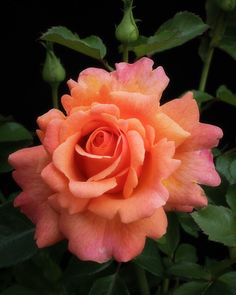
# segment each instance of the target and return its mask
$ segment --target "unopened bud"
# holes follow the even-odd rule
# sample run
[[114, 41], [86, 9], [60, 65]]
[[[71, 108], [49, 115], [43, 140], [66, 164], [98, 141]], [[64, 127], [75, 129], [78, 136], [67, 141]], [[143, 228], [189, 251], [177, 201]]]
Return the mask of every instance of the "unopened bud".
[[65, 78], [66, 75], [65, 70], [61, 63], [59, 58], [57, 58], [52, 49], [46, 48], [47, 51], [42, 73], [42, 76], [45, 81], [50, 84], [62, 82]]
[[137, 40], [139, 36], [139, 32], [134, 19], [132, 11], [132, 1], [129, 1], [129, 2], [128, 6], [127, 4], [124, 10], [124, 14], [121, 22], [116, 29], [115, 36], [116, 34], [117, 41], [118, 39], [121, 43], [125, 43], [127, 44], [131, 42], [133, 42]]
[[223, 11], [228, 12], [229, 12], [235, 9], [236, 5], [236, 0], [217, 0], [217, 2], [216, 0], [217, 4]]

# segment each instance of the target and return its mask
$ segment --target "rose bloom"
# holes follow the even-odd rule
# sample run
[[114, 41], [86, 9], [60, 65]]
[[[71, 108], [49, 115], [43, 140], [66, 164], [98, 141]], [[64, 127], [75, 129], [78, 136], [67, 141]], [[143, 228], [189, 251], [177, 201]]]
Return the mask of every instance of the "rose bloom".
[[144, 247], [146, 236], [155, 239], [162, 237], [166, 232], [167, 225], [166, 210], [190, 211], [197, 207], [207, 206], [207, 198], [199, 184], [214, 186], [219, 185], [220, 179], [214, 167], [212, 155], [210, 149], [216, 146], [223, 133], [220, 128], [199, 122], [199, 110], [191, 92], [162, 105], [158, 102], [169, 81], [162, 67], [152, 69], [153, 61], [147, 58], [143, 58], [133, 64], [117, 63], [115, 71], [111, 72], [96, 68], [88, 68], [80, 74], [77, 82], [69, 80], [70, 95], [64, 95], [61, 100], [66, 114], [54, 108], [37, 119], [39, 128], [37, 132], [42, 144], [38, 146], [20, 150], [10, 155], [9, 161], [15, 169], [12, 175], [23, 191], [13, 203], [36, 224], [35, 238], [39, 248], [49, 246], [63, 239], [68, 239], [69, 250], [82, 260], [90, 260], [102, 263], [114, 257], [117, 261], [128, 261], [140, 254]]

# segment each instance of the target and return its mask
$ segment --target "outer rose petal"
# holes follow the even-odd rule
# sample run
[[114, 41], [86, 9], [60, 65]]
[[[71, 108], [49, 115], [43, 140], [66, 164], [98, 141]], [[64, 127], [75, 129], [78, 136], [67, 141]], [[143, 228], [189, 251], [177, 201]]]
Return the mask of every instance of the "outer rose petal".
[[157, 238], [162, 236], [166, 232], [167, 222], [165, 214], [162, 208], [159, 208], [151, 217], [128, 224], [122, 224], [117, 216], [112, 220], [107, 220], [91, 213], [70, 215], [64, 213], [61, 217], [60, 227], [62, 231], [69, 240], [69, 249], [72, 252], [83, 260], [90, 260], [102, 263], [114, 257], [118, 261], [127, 262], [139, 254], [140, 254], [143, 249], [145, 242], [145, 237], [149, 236], [153, 238]]
[[58, 225], [58, 214], [50, 208], [50, 206], [46, 203], [48, 198], [52, 193], [51, 189], [44, 183], [41, 177], [41, 171], [47, 164], [49, 160], [45, 149], [41, 146], [23, 149], [10, 155], [9, 161], [16, 170], [13, 175], [16, 181], [24, 191], [14, 200], [14, 206], [20, 207], [22, 212], [28, 216], [36, 226], [35, 238], [37, 239], [37, 243], [39, 247], [43, 247], [51, 245], [62, 239], [62, 235], [59, 230]]
[[168, 116], [178, 124], [185, 130], [191, 132], [193, 128], [194, 127], [198, 124], [199, 120], [199, 110], [196, 102], [193, 98], [193, 96], [192, 92], [188, 92], [185, 94], [180, 98], [172, 100], [168, 102], [161, 106], [161, 110]]
[[188, 152], [177, 154], [176, 157], [181, 160], [181, 166], [164, 182], [170, 194], [167, 204], [166, 209], [173, 210], [173, 209], [182, 211], [189, 210], [194, 207], [202, 207], [207, 205], [207, 199], [203, 190], [198, 184], [204, 184], [208, 185], [215, 186], [219, 185], [221, 180], [218, 174], [215, 169], [211, 152], [208, 150], [200, 150], [196, 151]]
[[159, 100], [163, 91], [169, 83], [169, 80], [164, 71], [162, 67], [158, 67], [158, 68], [152, 71], [153, 61], [150, 59], [145, 57], [138, 60], [135, 64], [121, 63], [116, 64], [116, 71], [112, 72], [112, 75], [118, 83], [115, 86], [116, 90], [124, 90], [130, 92], [143, 93], [141, 94], [154, 95]]

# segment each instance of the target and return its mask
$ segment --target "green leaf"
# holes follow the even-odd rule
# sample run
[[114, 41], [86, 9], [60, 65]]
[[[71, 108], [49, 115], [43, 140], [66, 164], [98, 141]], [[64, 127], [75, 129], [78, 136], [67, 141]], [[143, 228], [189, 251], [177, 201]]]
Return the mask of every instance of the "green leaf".
[[203, 188], [208, 198], [210, 204], [216, 205], [220, 205], [225, 206], [227, 205], [226, 201], [224, 197], [227, 192], [229, 184], [225, 176], [221, 175], [221, 182], [219, 186], [215, 187], [203, 186]]
[[0, 295], [37, 295], [37, 292], [24, 287], [20, 285], [14, 285], [1, 292]]
[[220, 206], [208, 205], [208, 207], [202, 209], [195, 212], [191, 214], [196, 222], [203, 231], [204, 233], [208, 235], [210, 240], [222, 243], [228, 246], [236, 246], [236, 218], [230, 209]]
[[171, 266], [168, 270], [168, 273], [175, 276], [187, 279], [206, 279], [206, 280], [210, 279], [210, 273], [206, 271], [203, 267], [198, 264], [190, 262], [182, 262]]
[[229, 167], [230, 170], [230, 173], [233, 179], [235, 179], [235, 183], [236, 181], [236, 158], [235, 161], [234, 159], [230, 165], [230, 169]]
[[228, 204], [232, 210], [232, 211], [236, 216], [236, 183], [234, 184], [230, 186], [229, 186], [226, 196], [226, 200]]
[[214, 295], [218, 294], [223, 295], [236, 295], [235, 290], [233, 290], [228, 286], [225, 284], [221, 282], [216, 280], [217, 281], [215, 281], [211, 283], [203, 294], [206, 295]]
[[228, 54], [235, 60], [236, 60], [236, 21], [235, 19], [235, 24], [231, 26], [228, 26], [223, 36], [218, 44], [218, 48], [219, 48], [224, 51]]
[[14, 265], [20, 262], [28, 259], [33, 256], [37, 252], [37, 248], [34, 241], [34, 228], [31, 222], [27, 219], [17, 209], [13, 208], [11, 203], [6, 203], [0, 207], [0, 258], [0, 267], [5, 267], [9, 266]]
[[200, 35], [207, 30], [208, 26], [203, 23], [202, 19], [198, 16], [190, 12], [185, 11], [177, 13], [174, 17], [163, 24], [160, 27], [154, 35], [145, 39], [142, 36], [135, 47], [135, 43], [132, 49], [139, 58], [144, 55], [148, 55], [160, 52], [179, 46], [196, 37]]
[[90, 36], [86, 38], [82, 39], [80, 39], [78, 35], [73, 33], [68, 29], [66, 27], [60, 26], [56, 26], [58, 27], [53, 27], [51, 28], [45, 33], [41, 36], [41, 40], [53, 42], [74, 50], [83, 54], [99, 60], [103, 58], [106, 54], [106, 48], [104, 44], [100, 38], [96, 36]]
[[175, 213], [168, 213], [168, 225], [167, 232], [162, 238], [157, 241], [159, 249], [170, 257], [173, 257], [175, 249], [176, 249], [179, 243], [180, 238], [179, 229], [179, 223]]
[[89, 261], [82, 261], [76, 258], [77, 257], [72, 257], [68, 266], [65, 272], [65, 277], [67, 277], [71, 279], [75, 277], [86, 275], [92, 275], [100, 272], [107, 268], [107, 267], [111, 265], [112, 261], [111, 260], [103, 264]]
[[3, 173], [8, 172], [12, 170], [12, 168], [8, 163], [8, 156], [13, 152], [21, 148], [28, 146], [32, 143], [33, 139], [31, 133], [25, 128], [21, 125], [17, 123], [13, 122], [6, 122], [0, 125], [0, 173]]
[[194, 221], [192, 217], [189, 213], [182, 213], [178, 212], [177, 214], [178, 220], [181, 226], [185, 232], [192, 236], [197, 238], [198, 236], [199, 227], [197, 225]]
[[186, 244], [182, 243], [184, 244], [180, 244], [176, 251], [175, 256], [175, 261], [176, 263], [187, 262], [193, 262], [193, 263], [197, 262], [197, 257], [196, 248], [190, 244]]
[[145, 247], [141, 255], [134, 259], [134, 262], [140, 266], [140, 267], [157, 276], [161, 277], [163, 274], [163, 267], [160, 256], [157, 243], [154, 240], [148, 239], [146, 241]]
[[234, 177], [232, 176], [231, 172], [231, 164], [236, 158], [236, 152], [229, 152], [217, 157], [216, 162], [216, 167], [220, 174], [224, 176], [230, 184], [234, 184], [236, 182]]
[[208, 282], [192, 281], [194, 282], [188, 282], [182, 285], [176, 289], [174, 290], [173, 295], [198, 295], [203, 294], [202, 292], [207, 288], [208, 284]]
[[222, 282], [231, 287], [235, 289], [236, 289], [236, 271], [233, 271], [226, 273], [219, 277], [218, 280], [218, 281]]
[[199, 106], [200, 105], [203, 103], [214, 99], [215, 98], [211, 95], [205, 92], [197, 90], [193, 90], [193, 95]]
[[1, 125], [0, 126], [0, 143], [5, 142], [12, 142], [28, 140], [28, 141], [32, 141], [32, 136], [30, 132], [25, 128], [21, 125], [15, 122], [7, 122]]
[[233, 94], [225, 85], [221, 85], [217, 90], [216, 97], [217, 95], [217, 98], [224, 102], [234, 106], [236, 106], [236, 94]]
[[129, 295], [129, 292], [125, 284], [119, 277], [117, 274], [116, 274], [98, 279], [93, 285], [89, 293], [89, 295], [121, 295], [119, 294], [125, 295]]

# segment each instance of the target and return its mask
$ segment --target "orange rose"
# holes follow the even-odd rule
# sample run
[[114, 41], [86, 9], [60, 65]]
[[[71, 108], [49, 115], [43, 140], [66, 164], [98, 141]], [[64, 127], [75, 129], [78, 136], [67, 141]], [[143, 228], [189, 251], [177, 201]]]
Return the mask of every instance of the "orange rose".
[[190, 92], [161, 106], [159, 104], [162, 93], [169, 81], [162, 67], [152, 70], [153, 62], [147, 58], [143, 58], [133, 64], [122, 63], [116, 64], [116, 71], [109, 73], [102, 69], [90, 68], [81, 73], [77, 82], [71, 80], [68, 82], [72, 95], [63, 95], [62, 102], [66, 115], [55, 108], [38, 118], [39, 129], [37, 133], [43, 145], [21, 150], [10, 156], [10, 162], [16, 170], [13, 175], [17, 183], [22, 187], [23, 191], [15, 200], [14, 204], [22, 210], [36, 225], [35, 237], [39, 247], [48, 246], [64, 238], [69, 239], [69, 250], [83, 260], [91, 260], [103, 263], [113, 257], [118, 261], [128, 261], [140, 253], [144, 246], [146, 237], [158, 238], [166, 233], [167, 221], [164, 209], [171, 210], [191, 211], [195, 207], [205, 206], [208, 202], [199, 184], [217, 186], [221, 181], [215, 170], [210, 149], [217, 144], [222, 135], [221, 129], [211, 125], [199, 123], [199, 113], [197, 105]]

